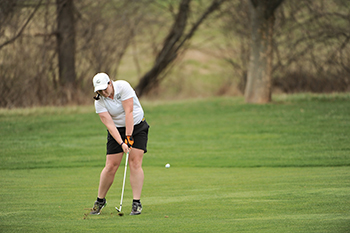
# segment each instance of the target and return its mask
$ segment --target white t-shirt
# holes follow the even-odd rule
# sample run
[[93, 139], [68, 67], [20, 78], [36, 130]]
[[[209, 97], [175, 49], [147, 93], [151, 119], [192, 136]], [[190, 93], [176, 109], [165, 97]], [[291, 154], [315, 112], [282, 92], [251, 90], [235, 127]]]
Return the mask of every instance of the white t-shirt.
[[95, 100], [95, 105], [96, 113], [108, 112], [111, 116], [113, 120], [116, 127], [125, 127], [125, 112], [121, 102], [130, 98], [133, 98], [133, 111], [134, 125], [135, 125], [141, 122], [144, 116], [144, 112], [138, 99], [135, 92], [128, 82], [122, 80], [112, 81], [114, 88], [114, 99], [106, 98], [101, 95], [99, 100]]

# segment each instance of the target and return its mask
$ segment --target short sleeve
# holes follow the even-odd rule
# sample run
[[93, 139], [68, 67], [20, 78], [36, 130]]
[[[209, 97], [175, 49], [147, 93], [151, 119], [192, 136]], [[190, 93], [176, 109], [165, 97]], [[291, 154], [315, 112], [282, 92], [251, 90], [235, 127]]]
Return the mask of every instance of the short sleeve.
[[105, 105], [103, 100], [101, 99], [97, 100], [95, 100], [95, 107], [96, 113], [108, 112], [106, 111], [108, 111]]
[[120, 87], [121, 101], [122, 101], [132, 98], [136, 95], [135, 92], [129, 83], [125, 81], [121, 80], [120, 81], [120, 85], [121, 83]]

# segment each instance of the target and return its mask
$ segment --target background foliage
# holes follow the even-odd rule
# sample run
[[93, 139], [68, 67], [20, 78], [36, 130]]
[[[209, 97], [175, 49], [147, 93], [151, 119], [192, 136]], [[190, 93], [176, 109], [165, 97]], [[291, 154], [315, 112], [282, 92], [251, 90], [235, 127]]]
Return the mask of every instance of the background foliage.
[[[91, 79], [94, 74], [101, 71], [108, 72], [113, 79], [124, 79], [136, 86], [141, 76], [150, 69], [174, 20], [179, 1], [175, 0], [160, 1], [152, 0], [125, 1], [107, 0], [96, 1], [84, 0], [74, 0], [76, 27], [76, 65], [77, 81], [74, 89], [63, 88], [59, 85], [56, 37], [56, 5], [54, 0], [31, 1], [17, 0], [15, 1], [2, 1], [0, 18], [0, 107], [23, 107], [43, 105], [89, 104], [92, 93]], [[345, 0], [298, 1], [286, 0], [277, 10], [274, 37], [273, 85], [275, 93], [316, 92], [349, 92], [350, 62], [349, 52], [350, 24], [350, 2]], [[232, 0], [226, 2], [202, 24], [190, 42], [186, 44], [186, 49], [177, 59], [173, 67], [166, 72], [161, 83], [147, 98], [180, 98], [222, 95], [241, 95], [245, 87], [250, 46], [250, 30], [249, 1]], [[210, 2], [197, 0], [191, 2], [190, 26], [207, 6]], [[30, 17], [28, 24], [23, 28]], [[15, 36], [17, 40], [11, 41]]]

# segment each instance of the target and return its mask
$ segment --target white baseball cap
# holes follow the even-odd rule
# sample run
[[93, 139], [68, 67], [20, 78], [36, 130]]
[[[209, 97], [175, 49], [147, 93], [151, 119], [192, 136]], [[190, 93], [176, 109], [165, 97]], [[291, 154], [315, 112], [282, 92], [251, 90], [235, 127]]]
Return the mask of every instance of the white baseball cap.
[[105, 90], [108, 86], [108, 82], [110, 82], [110, 80], [109, 76], [105, 73], [97, 73], [93, 78], [94, 92], [96, 92], [100, 90]]

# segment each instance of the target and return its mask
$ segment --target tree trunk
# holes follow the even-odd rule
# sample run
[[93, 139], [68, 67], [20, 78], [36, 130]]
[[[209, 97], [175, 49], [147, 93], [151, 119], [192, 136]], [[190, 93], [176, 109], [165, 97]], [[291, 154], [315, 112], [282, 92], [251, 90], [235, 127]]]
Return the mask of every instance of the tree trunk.
[[272, 61], [273, 57], [272, 48], [273, 28], [275, 19], [274, 14], [275, 9], [281, 4], [283, 0], [251, 0], [251, 4], [252, 38], [252, 43], [248, 73], [247, 82], [245, 90], [245, 101], [248, 103], [259, 103], [261, 104], [271, 102], [272, 70]]
[[75, 28], [74, 7], [73, 0], [56, 0], [57, 8], [57, 47], [58, 51], [59, 73], [59, 80], [60, 84], [64, 87], [70, 87], [74, 86], [76, 80], [75, 63]]
[[187, 24], [187, 20], [189, 13], [190, 4], [191, 0], [182, 0], [179, 5], [179, 11], [173, 26], [164, 42], [162, 49], [157, 56], [155, 63], [151, 69], [141, 78], [139, 83], [135, 89], [136, 93], [140, 97], [144, 94], [148, 93], [151, 89], [158, 85], [159, 81], [159, 76], [174, 60], [177, 56], [179, 51], [183, 46], [194, 34], [198, 28], [201, 23], [213, 12], [219, 8], [219, 6], [226, 0], [213, 0], [211, 4], [201, 16], [191, 27], [191, 28], [187, 34], [184, 33]]
[[158, 85], [158, 77], [163, 70], [176, 58], [177, 54], [175, 51], [175, 46], [182, 36], [186, 26], [189, 9], [189, 4], [191, 0], [182, 0], [179, 5], [179, 11], [173, 26], [164, 42], [163, 48], [159, 53], [157, 57], [154, 65], [141, 79], [135, 90], [139, 97], [148, 92], [152, 87]]

